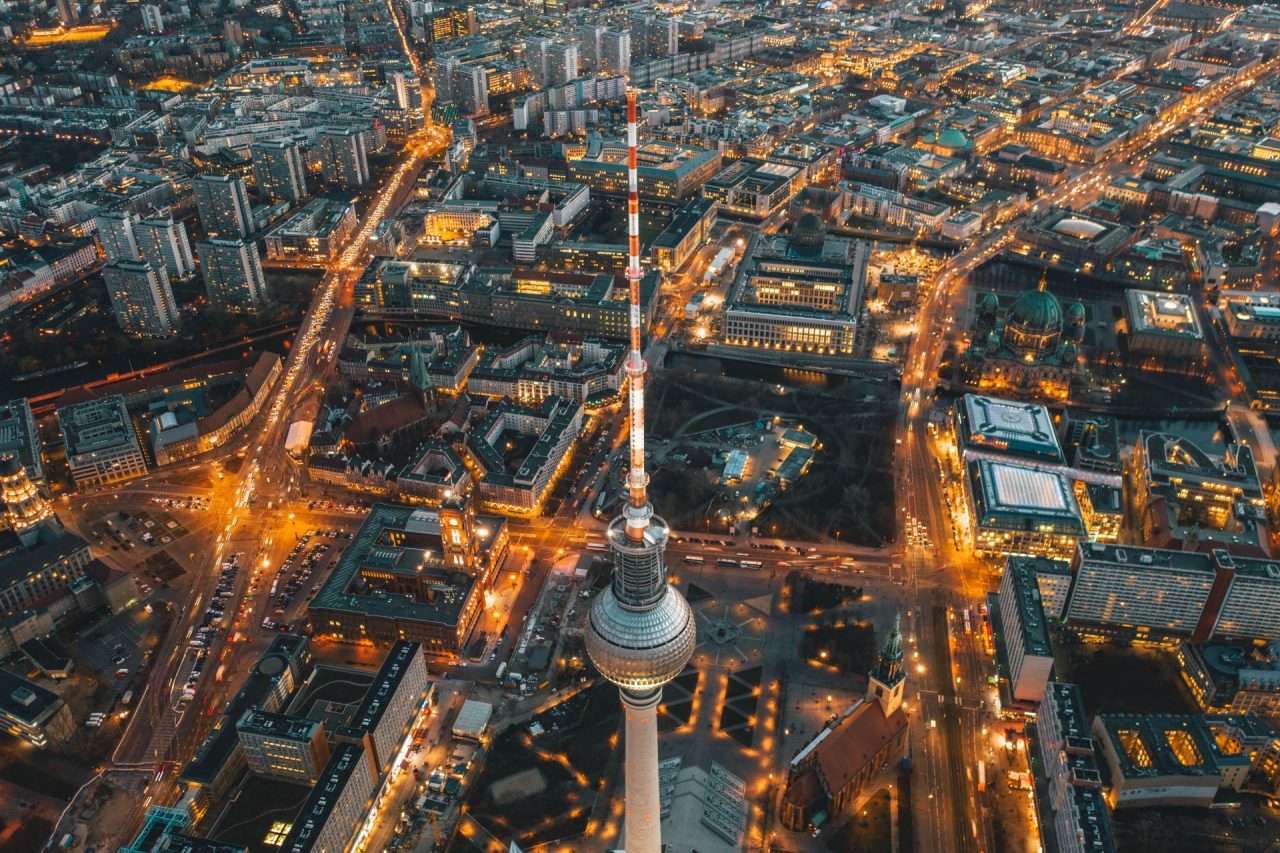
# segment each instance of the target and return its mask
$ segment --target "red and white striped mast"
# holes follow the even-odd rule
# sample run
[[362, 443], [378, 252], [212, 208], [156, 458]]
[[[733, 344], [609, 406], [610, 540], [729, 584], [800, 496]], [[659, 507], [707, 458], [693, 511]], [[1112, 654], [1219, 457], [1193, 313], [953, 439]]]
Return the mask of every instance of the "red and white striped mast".
[[652, 514], [647, 497], [648, 476], [645, 470], [644, 445], [644, 390], [646, 367], [642, 352], [640, 283], [642, 275], [640, 263], [636, 92], [629, 87], [626, 93], [628, 164], [628, 265], [625, 273], [629, 290], [630, 349], [626, 365], [628, 382], [630, 466], [627, 481], [629, 496], [626, 531], [627, 537], [633, 541], [642, 542]]

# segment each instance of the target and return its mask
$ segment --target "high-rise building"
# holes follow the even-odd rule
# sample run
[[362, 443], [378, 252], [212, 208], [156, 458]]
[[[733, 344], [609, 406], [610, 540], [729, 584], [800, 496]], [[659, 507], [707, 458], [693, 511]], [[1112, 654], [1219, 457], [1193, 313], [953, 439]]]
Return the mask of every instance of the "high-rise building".
[[474, 10], [469, 6], [458, 6], [433, 10], [427, 15], [426, 30], [429, 39], [434, 43], [462, 37], [476, 32], [476, 18]]
[[79, 20], [79, 13], [77, 0], [56, 0], [56, 9], [59, 22], [65, 27], [69, 28], [77, 24]]
[[309, 784], [314, 783], [327, 763], [330, 752], [323, 723], [303, 717], [297, 717], [256, 709], [245, 710], [235, 725], [239, 743], [250, 771], [260, 775]]
[[155, 34], [160, 33], [164, 31], [164, 23], [162, 11], [159, 6], [152, 4], [141, 4], [140, 8], [143, 28], [145, 32]]
[[1035, 566], [1031, 561], [1009, 560], [997, 594], [999, 625], [997, 636], [997, 659], [1006, 670], [1010, 694], [1014, 701], [1037, 705], [1043, 700], [1045, 688], [1053, 669], [1053, 654]]
[[[644, 22], [644, 47], [640, 47], [648, 59], [661, 59], [665, 56], [675, 56], [680, 50], [680, 22], [674, 18], [659, 18], [654, 15], [645, 15]], [[640, 40], [639, 32], [636, 34], [636, 41]]]
[[201, 224], [208, 238], [245, 238], [252, 232], [254, 221], [247, 191], [243, 180], [239, 177], [226, 175], [196, 175], [191, 182]]
[[206, 286], [206, 291], [211, 302], [225, 310], [234, 311], [256, 310], [267, 298], [264, 273], [256, 243], [235, 239], [212, 239], [199, 242], [197, 246]]
[[626, 74], [630, 68], [632, 51], [631, 40], [631, 35], [627, 30], [605, 30], [601, 40], [601, 46], [599, 68], [601, 72], [613, 74]]
[[453, 96], [462, 114], [469, 116], [487, 115], [489, 111], [487, 72], [484, 67], [462, 64], [454, 68], [453, 87]]
[[255, 182], [258, 188], [259, 197], [265, 200], [297, 202], [306, 195], [305, 170], [300, 143], [287, 139], [269, 139], [255, 142], [250, 146]]
[[575, 33], [575, 38], [579, 48], [580, 59], [583, 65], [597, 70], [600, 66], [604, 34], [606, 33], [606, 27], [591, 24], [578, 27]]
[[575, 44], [565, 44], [553, 43], [546, 48], [547, 61], [546, 80], [546, 86], [560, 85], [569, 82], [578, 78], [579, 70], [579, 47]]
[[555, 42], [548, 36], [533, 36], [525, 41], [524, 50], [525, 60], [532, 83], [539, 88], [545, 87], [547, 83], [548, 65], [548, 50]]
[[138, 215], [128, 210], [113, 210], [98, 213], [95, 218], [97, 233], [106, 261], [110, 262], [118, 260], [135, 260], [141, 257], [135, 229], [139, 219]]
[[636, 162], [636, 105], [634, 92], [627, 92], [627, 128], [629, 159], [628, 225], [629, 245], [627, 274], [630, 305], [630, 348], [627, 366], [629, 413], [629, 448], [628, 499], [621, 516], [613, 520], [607, 531], [613, 559], [612, 584], [592, 604], [585, 641], [589, 656], [603, 676], [619, 687], [625, 714], [625, 800], [624, 849], [629, 853], [661, 853], [661, 840], [656, 708], [661, 700], [663, 686], [681, 673], [692, 655], [696, 635], [695, 620], [688, 602], [667, 580], [664, 553], [669, 534], [667, 523], [655, 515], [648, 500], [644, 453], [644, 381], [646, 366], [641, 351], [640, 306], [639, 209]]
[[110, 262], [103, 267], [103, 276], [117, 321], [124, 333], [152, 337], [169, 337], [178, 331], [180, 323], [176, 305], [165, 268], [146, 261], [122, 259]]
[[363, 133], [355, 128], [335, 128], [322, 129], [316, 136], [317, 146], [320, 152], [322, 173], [326, 182], [352, 188], [364, 186], [369, 181], [369, 171]]
[[431, 70], [431, 76], [435, 99], [434, 107], [440, 104], [452, 102], [454, 98], [453, 80], [455, 71], [460, 64], [459, 60], [454, 56], [437, 57], [433, 62]]
[[170, 278], [185, 278], [195, 271], [195, 261], [185, 225], [166, 213], [141, 220], [135, 227], [138, 249], [142, 259], [165, 271]]

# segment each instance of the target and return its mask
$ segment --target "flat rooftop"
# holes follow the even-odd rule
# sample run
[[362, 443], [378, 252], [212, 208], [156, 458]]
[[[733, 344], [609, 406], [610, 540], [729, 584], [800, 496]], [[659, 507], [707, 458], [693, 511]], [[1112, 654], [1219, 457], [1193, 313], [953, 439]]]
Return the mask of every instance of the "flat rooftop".
[[1017, 402], [967, 393], [958, 412], [962, 432], [961, 439], [967, 447], [1055, 462], [1063, 462], [1063, 455], [1051, 417], [1047, 409], [1040, 404]]
[[[438, 515], [434, 511], [415, 507], [379, 503], [374, 505], [340, 557], [332, 572], [309, 606], [310, 610], [337, 610], [455, 626], [476, 581], [469, 575], [443, 565]], [[358, 589], [357, 579], [366, 572], [385, 573], [407, 573], [424, 580], [432, 593], [424, 599], [377, 590], [368, 592]]]
[[980, 520], [993, 515], [1030, 517], [1080, 523], [1079, 509], [1069, 482], [1064, 475], [1011, 463], [988, 459], [977, 459], [969, 464], [969, 473], [974, 496], [981, 504]]

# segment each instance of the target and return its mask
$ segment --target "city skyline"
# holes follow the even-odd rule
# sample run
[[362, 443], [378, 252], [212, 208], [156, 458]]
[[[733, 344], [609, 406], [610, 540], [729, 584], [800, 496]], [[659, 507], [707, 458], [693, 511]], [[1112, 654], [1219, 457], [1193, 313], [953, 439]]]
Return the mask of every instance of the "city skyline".
[[677, 2], [326, 0], [272, 4], [60, 0], [4, 7], [0, 117], [0, 762], [0, 849], [212, 853], [623, 851], [627, 853], [1280, 853], [1280, 61], [1280, 8], [1247, 0], [1122, 0], [1103, 6], [950, 0]]

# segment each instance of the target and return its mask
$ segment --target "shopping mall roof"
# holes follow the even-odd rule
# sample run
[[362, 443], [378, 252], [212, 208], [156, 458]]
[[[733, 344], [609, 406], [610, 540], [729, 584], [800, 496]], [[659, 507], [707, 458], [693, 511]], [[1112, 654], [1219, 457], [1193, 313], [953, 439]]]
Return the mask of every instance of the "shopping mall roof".
[[972, 394], [967, 394], [957, 412], [960, 442], [965, 449], [979, 450], [1034, 459], [1040, 461], [1063, 462], [1063, 455], [1052, 420], [1046, 408], [1039, 404], [1010, 401]]

